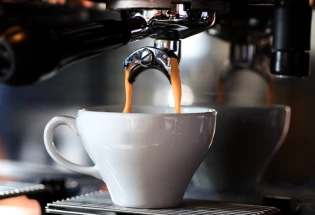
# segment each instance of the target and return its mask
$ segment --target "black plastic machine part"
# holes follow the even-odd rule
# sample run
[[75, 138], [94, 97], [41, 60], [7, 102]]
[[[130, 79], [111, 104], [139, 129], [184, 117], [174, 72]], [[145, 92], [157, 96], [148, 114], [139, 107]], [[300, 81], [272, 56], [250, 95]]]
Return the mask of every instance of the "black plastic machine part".
[[263, 197], [263, 205], [266, 206], [276, 207], [276, 208], [280, 209], [281, 213], [278, 215], [292, 215], [296, 214], [295, 207], [294, 203], [292, 199], [287, 197], [271, 196], [267, 196]]
[[[42, 7], [42, 6], [27, 4], [23, 5], [19, 4], [1, 4], [4, 16], [0, 16], [0, 82], [15, 86], [32, 84], [52, 75], [57, 71], [66, 66], [77, 61], [96, 55], [104, 51], [119, 47], [128, 43], [133, 39], [131, 33], [133, 30], [143, 26], [143, 20], [137, 18], [128, 20], [114, 19], [86, 21], [75, 23], [69, 22], [69, 18], [71, 10], [56, 6]], [[64, 20], [57, 20], [54, 22], [48, 18], [57, 19], [57, 17], [65, 17]], [[16, 12], [19, 7], [21, 9], [21, 13]], [[85, 14], [81, 10], [79, 14]], [[41, 13], [35, 15], [33, 13]]]
[[273, 23], [273, 49], [271, 59], [271, 72], [275, 75], [281, 77], [305, 77], [310, 75], [310, 54], [311, 32], [312, 10], [308, 0], [277, 0], [274, 12]]

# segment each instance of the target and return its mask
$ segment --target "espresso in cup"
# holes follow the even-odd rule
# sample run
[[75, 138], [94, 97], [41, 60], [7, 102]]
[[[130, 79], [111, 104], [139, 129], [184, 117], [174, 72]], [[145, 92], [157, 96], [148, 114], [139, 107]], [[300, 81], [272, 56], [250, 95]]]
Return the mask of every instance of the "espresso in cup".
[[[178, 206], [181, 202], [187, 187], [193, 175], [204, 158], [212, 143], [216, 125], [216, 110], [202, 107], [181, 107], [181, 114], [174, 113], [174, 107], [150, 107], [143, 106], [133, 107], [133, 113], [122, 113], [123, 106], [105, 106], [98, 107], [86, 108], [79, 110], [76, 118], [64, 116], [54, 117], [47, 125], [44, 132], [44, 140], [47, 151], [56, 162], [71, 171], [92, 176], [104, 181], [107, 186], [113, 202], [119, 206], [138, 208], [166, 208]], [[79, 136], [85, 148], [95, 165], [90, 167], [85, 167], [73, 163], [64, 158], [57, 150], [52, 140], [54, 129], [60, 125], [68, 125]]]

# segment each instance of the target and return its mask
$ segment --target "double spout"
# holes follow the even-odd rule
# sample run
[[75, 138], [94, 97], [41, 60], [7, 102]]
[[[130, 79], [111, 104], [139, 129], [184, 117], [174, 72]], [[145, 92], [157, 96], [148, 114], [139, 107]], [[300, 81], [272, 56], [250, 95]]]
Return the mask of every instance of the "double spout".
[[171, 67], [170, 62], [171, 58], [176, 58], [180, 62], [181, 45], [181, 41], [159, 40], [155, 40], [154, 47], [144, 47], [137, 50], [132, 53], [124, 62], [124, 66], [125, 70], [133, 63], [134, 66], [130, 69], [130, 74], [128, 79], [129, 83], [133, 84], [138, 76], [145, 71], [147, 71], [150, 69], [155, 69], [161, 71], [166, 77], [171, 84], [171, 76], [170, 78]]

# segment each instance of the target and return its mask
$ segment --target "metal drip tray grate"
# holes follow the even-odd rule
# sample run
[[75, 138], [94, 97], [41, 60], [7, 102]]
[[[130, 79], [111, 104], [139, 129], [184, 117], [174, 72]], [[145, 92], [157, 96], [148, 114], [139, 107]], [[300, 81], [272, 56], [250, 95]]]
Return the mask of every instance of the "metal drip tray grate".
[[184, 200], [181, 206], [177, 208], [167, 209], [142, 209], [126, 208], [115, 205], [111, 200], [110, 195], [106, 192], [99, 192], [90, 194], [48, 204], [46, 207], [46, 212], [48, 213], [66, 215], [72, 214], [81, 215], [103, 215], [107, 212], [114, 212], [128, 214], [153, 215], [193, 215], [197, 214], [210, 215], [258, 215], [265, 215], [276, 214], [280, 212], [280, 210], [273, 207], [249, 205], [228, 203], [206, 201], [194, 200]]
[[23, 195], [31, 194], [39, 192], [44, 190], [45, 188], [45, 186], [41, 184], [35, 184], [19, 182], [0, 182], [0, 199], [1, 199], [18, 196]]

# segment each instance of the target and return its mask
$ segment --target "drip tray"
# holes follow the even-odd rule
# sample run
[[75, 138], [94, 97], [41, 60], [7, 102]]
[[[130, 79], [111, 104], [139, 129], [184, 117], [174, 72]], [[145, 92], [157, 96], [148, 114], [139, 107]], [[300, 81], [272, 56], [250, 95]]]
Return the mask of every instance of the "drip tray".
[[19, 196], [24, 195], [28, 195], [38, 193], [45, 190], [45, 186], [41, 184], [37, 184], [18, 182], [0, 182], [0, 199], [2, 199]]
[[273, 207], [238, 204], [217, 202], [198, 200], [184, 200], [180, 207], [169, 209], [142, 209], [126, 208], [115, 205], [111, 200], [109, 193], [101, 191], [85, 195], [51, 203], [46, 206], [46, 212], [52, 214], [68, 215], [72, 214], [81, 215], [103, 215], [107, 212], [113, 212], [127, 214], [152, 215], [194, 215], [205, 214], [210, 215], [214, 214], [227, 215], [268, 215], [280, 213], [279, 209]]

